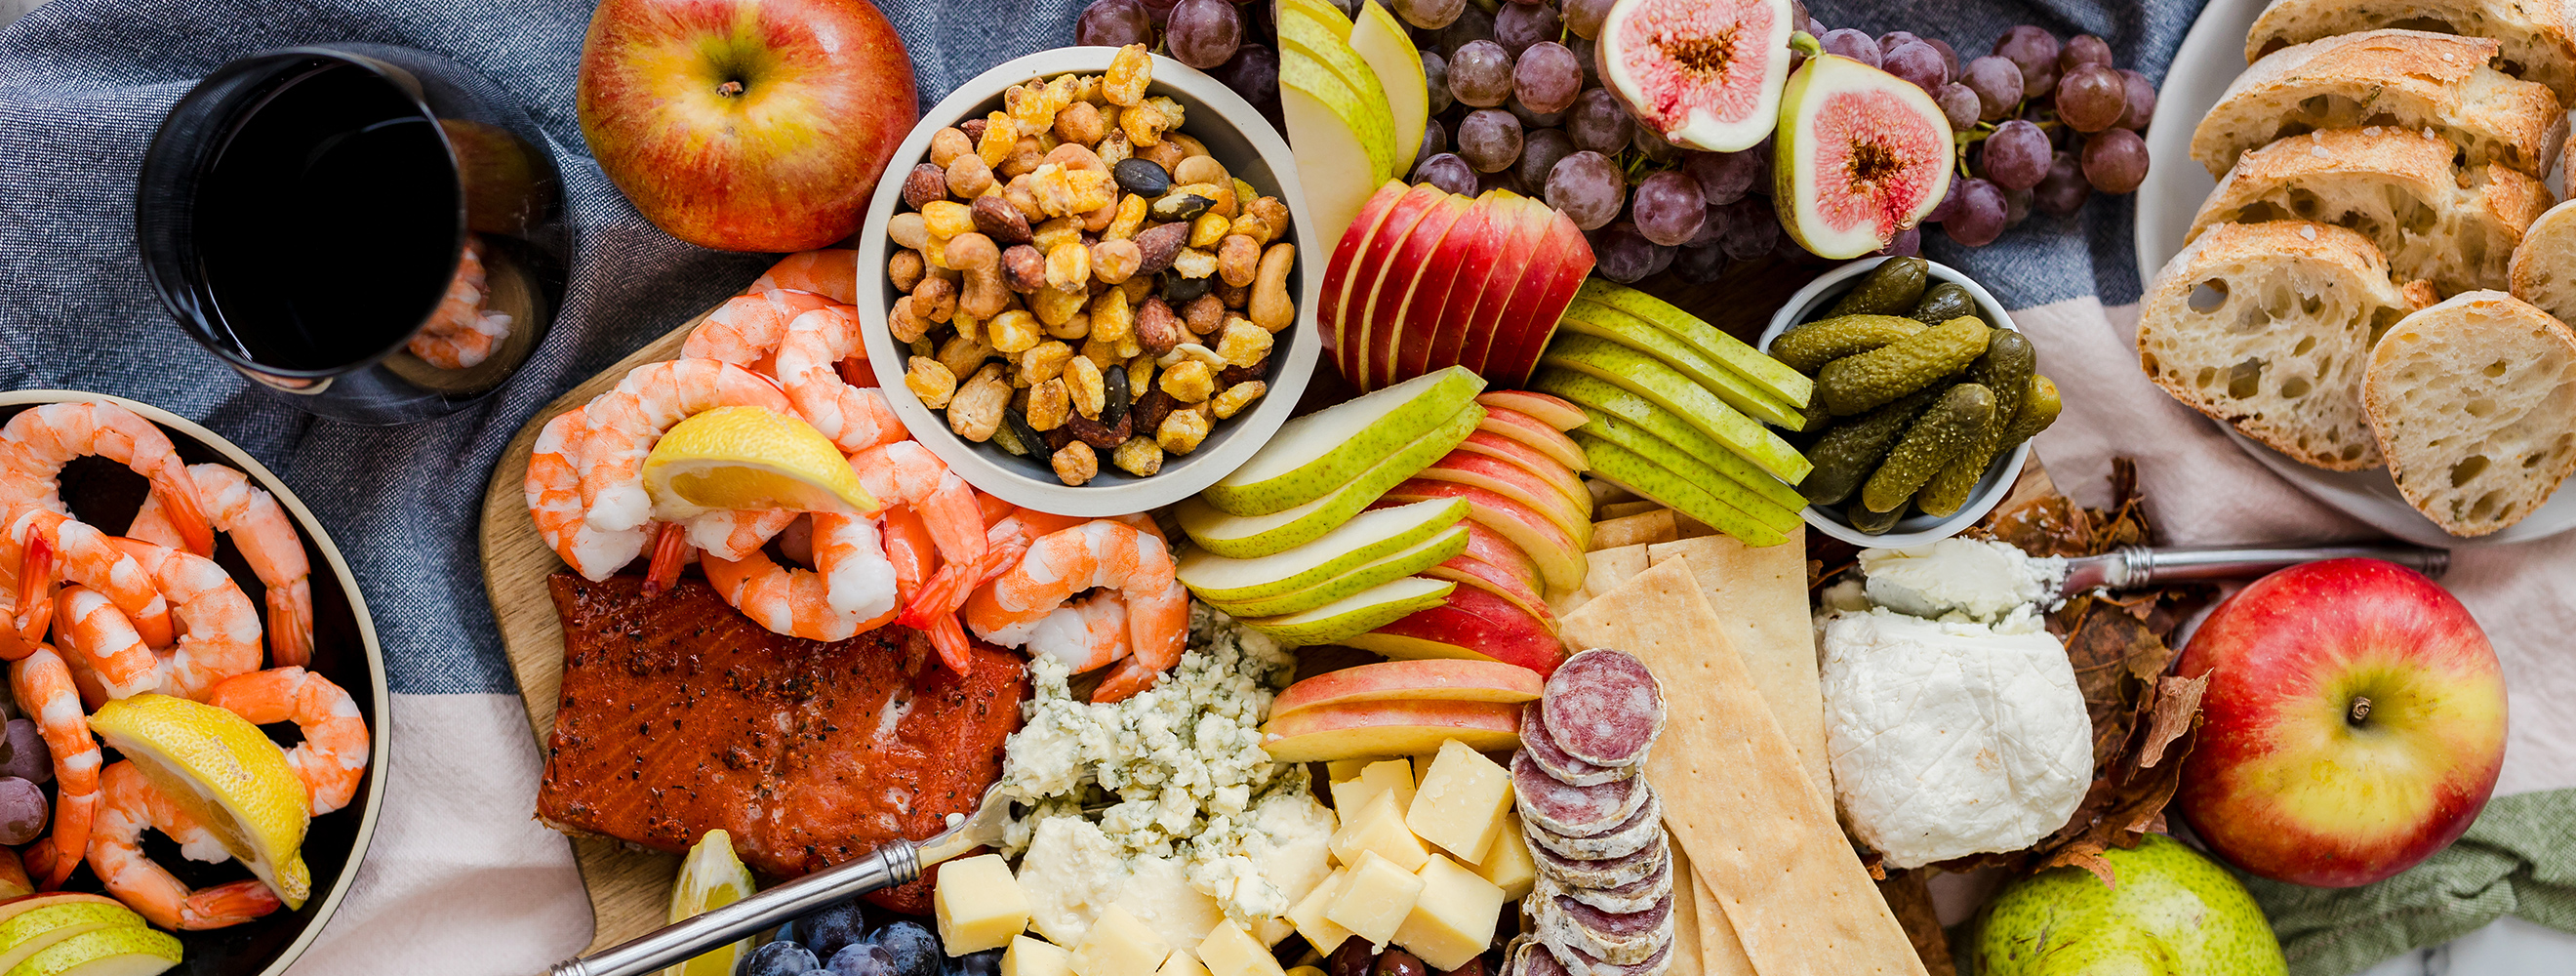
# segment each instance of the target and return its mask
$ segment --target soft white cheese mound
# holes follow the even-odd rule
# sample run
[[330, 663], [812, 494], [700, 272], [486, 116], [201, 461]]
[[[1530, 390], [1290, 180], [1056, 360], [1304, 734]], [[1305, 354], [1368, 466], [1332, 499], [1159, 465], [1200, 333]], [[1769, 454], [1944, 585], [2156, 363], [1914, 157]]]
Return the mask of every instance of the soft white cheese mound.
[[1836, 616], [1825, 624], [1821, 675], [1835, 792], [1853, 836], [1883, 854], [1889, 867], [1909, 868], [1972, 854], [2022, 849], [2064, 824], [2093, 779], [2089, 719], [2065, 649], [2025, 610], [1995, 625], [1927, 620], [1881, 610]]
[[1950, 537], [1920, 547], [1863, 550], [1858, 556], [1870, 603], [1904, 613], [1934, 619], [1952, 615], [1962, 619], [1992, 622], [2020, 608], [2049, 598], [2067, 571], [2062, 557], [2031, 558], [2015, 546], [2000, 541]]

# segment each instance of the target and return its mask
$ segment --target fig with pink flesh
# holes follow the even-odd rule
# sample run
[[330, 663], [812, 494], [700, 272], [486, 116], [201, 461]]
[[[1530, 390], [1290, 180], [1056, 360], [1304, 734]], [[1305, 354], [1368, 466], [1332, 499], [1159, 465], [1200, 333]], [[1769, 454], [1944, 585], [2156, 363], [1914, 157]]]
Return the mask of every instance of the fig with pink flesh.
[[1596, 42], [1598, 69], [1604, 85], [1618, 96], [1640, 123], [1676, 144], [1713, 153], [1739, 151], [1761, 142], [1776, 124], [1779, 99], [1788, 74], [1789, 40], [1795, 28], [1789, 0], [1616, 0], [1602, 21]]
[[1808, 57], [1788, 82], [1782, 96], [1776, 144], [1774, 201], [1781, 226], [1805, 249], [1825, 258], [1853, 258], [1878, 250], [1921, 221], [1945, 196], [1951, 175], [1953, 132], [1942, 109], [1922, 88], [1851, 58], [1821, 54]]

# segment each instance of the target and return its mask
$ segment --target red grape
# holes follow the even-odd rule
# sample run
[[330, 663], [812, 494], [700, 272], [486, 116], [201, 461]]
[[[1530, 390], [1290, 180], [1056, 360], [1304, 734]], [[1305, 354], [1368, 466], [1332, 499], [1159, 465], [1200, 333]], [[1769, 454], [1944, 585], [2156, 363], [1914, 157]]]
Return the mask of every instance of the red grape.
[[1568, 113], [1563, 125], [1578, 148], [1606, 154], [1615, 153], [1627, 147], [1630, 141], [1633, 127], [1632, 116], [1611, 92], [1597, 87], [1580, 92]]
[[2128, 69], [2118, 69], [2124, 85], [2124, 109], [2117, 126], [2135, 131], [2145, 129], [2152, 120], [2157, 101], [2157, 90], [2141, 73]]
[[1925, 223], [1942, 223], [1957, 211], [1966, 179], [1953, 178], [1947, 185], [1943, 198], [1924, 218]]
[[1232, 57], [1244, 39], [1243, 25], [1238, 10], [1227, 0], [1180, 0], [1173, 7], [1166, 33], [1166, 43], [1172, 56], [1186, 65], [1204, 70], [1223, 64]]
[[2014, 119], [2000, 124], [1982, 144], [1980, 160], [1983, 176], [2003, 189], [2023, 189], [2036, 185], [2046, 174], [2052, 149], [2048, 136], [2036, 125], [2026, 120]]
[[1653, 129], [1645, 126], [1635, 126], [1629, 144], [1646, 158], [1659, 163], [1676, 162], [1682, 150]]
[[1433, 29], [1444, 27], [1452, 23], [1467, 5], [1465, 0], [1392, 0], [1393, 11], [1406, 22], [1420, 28]]
[[1952, 82], [1940, 87], [1934, 94], [1935, 102], [1942, 110], [1954, 132], [1963, 132], [1978, 123], [1982, 110], [1982, 101], [1975, 91], [1964, 84]]
[[1564, 112], [1543, 113], [1534, 111], [1516, 95], [1506, 101], [1505, 107], [1515, 118], [1519, 119], [1525, 129], [1558, 127], [1563, 122]]
[[2135, 131], [2123, 128], [2113, 128], [2087, 136], [2080, 157], [2081, 166], [2087, 179], [2096, 189], [2106, 193], [2123, 194], [2133, 192], [2143, 181], [2149, 166], [2148, 152], [2142, 138]]
[[2122, 116], [2126, 103], [2126, 90], [2122, 77], [2114, 70], [2097, 63], [2078, 63], [2059, 80], [2054, 99], [2059, 116], [2069, 127], [2079, 132], [2095, 132], [2112, 127]]
[[1638, 231], [1658, 245], [1680, 245], [1696, 235], [1705, 219], [1706, 202], [1696, 181], [1678, 170], [1666, 170], [1649, 175], [1632, 193], [1631, 213]]
[[1527, 131], [1524, 137], [1520, 158], [1514, 163], [1514, 168], [1525, 186], [1543, 188], [1555, 164], [1576, 150], [1571, 140], [1561, 129], [1541, 128]]
[[1437, 52], [1427, 51], [1419, 52], [1424, 71], [1429, 113], [1435, 115], [1445, 112], [1453, 102], [1454, 98], [1449, 88], [1447, 59]]
[[2081, 208], [2090, 195], [2091, 187], [2082, 174], [2077, 156], [2073, 152], [2059, 151], [2052, 158], [2048, 174], [2034, 189], [2034, 203], [2040, 211], [2059, 217], [2071, 216]]
[[1923, 38], [1925, 42], [1933, 46], [1944, 59], [1948, 75], [1952, 80], [1960, 77], [1962, 63], [1954, 48], [1947, 42], [1939, 38]]
[[1551, 6], [1508, 2], [1496, 11], [1494, 19], [1495, 40], [1516, 58], [1532, 45], [1542, 41], [1553, 41], [1562, 36], [1562, 28], [1555, 9]]
[[1749, 196], [1727, 206], [1726, 226], [1719, 245], [1731, 259], [1751, 260], [1772, 252], [1778, 240], [1782, 237], [1776, 213], [1771, 203], [1765, 198]]
[[1474, 40], [1451, 51], [1448, 68], [1449, 87], [1456, 101], [1476, 108], [1487, 108], [1502, 104], [1513, 90], [1513, 57], [1500, 44], [1490, 40]]
[[1453, 194], [1472, 195], [1477, 191], [1477, 175], [1471, 166], [1458, 156], [1450, 153], [1440, 153], [1427, 158], [1412, 174], [1412, 182], [1427, 183]]
[[1579, 150], [1561, 158], [1551, 169], [1543, 186], [1546, 203], [1564, 214], [1580, 228], [1589, 231], [1606, 225], [1616, 218], [1624, 205], [1627, 188], [1621, 170], [1606, 155], [1589, 150]]
[[1683, 281], [1698, 284], [1709, 284], [1720, 280], [1729, 262], [1723, 249], [1713, 246], [1680, 248], [1675, 256], [1671, 268], [1674, 275]]
[[2021, 71], [2012, 60], [1999, 56], [1985, 56], [1970, 61], [1962, 74], [1962, 81], [1980, 98], [1980, 120], [1993, 121], [2006, 118], [2023, 99], [2024, 86]]
[[1964, 180], [1955, 209], [1942, 224], [1943, 230], [1955, 242], [1968, 247], [1982, 247], [1999, 237], [2005, 226], [2006, 204], [2001, 190], [1985, 180], [1972, 178]]
[[1712, 205], [1729, 205], [1747, 194], [1760, 170], [1760, 162], [1751, 150], [1731, 153], [1693, 153], [1685, 162], [1682, 169], [1697, 182], [1705, 203]]
[[2112, 67], [2113, 54], [2107, 42], [2098, 36], [2087, 34], [2080, 34], [2066, 42], [2060, 51], [2057, 61], [2061, 76], [2081, 64], [2096, 64], [2107, 68]]
[[12, 776], [0, 778], [0, 842], [13, 846], [30, 843], [44, 833], [48, 824], [49, 804], [42, 789], [27, 779]]
[[1921, 231], [1919, 227], [1909, 227], [1897, 233], [1887, 245], [1872, 253], [1876, 255], [1912, 257], [1920, 255], [1920, 245]]
[[1531, 45], [1521, 53], [1514, 69], [1514, 90], [1519, 100], [1533, 111], [1541, 113], [1555, 113], [1567, 110], [1581, 89], [1581, 70], [1572, 52], [1563, 45], [1550, 41], [1543, 41]]
[[1767, 135], [1763, 141], [1745, 152], [1752, 156], [1755, 169], [1754, 175], [1748, 189], [1751, 194], [1767, 198], [1774, 193], [1773, 172], [1775, 150], [1773, 138]]
[[1083, 11], [1077, 22], [1075, 36], [1077, 44], [1119, 47], [1134, 43], [1151, 43], [1153, 27], [1150, 16], [1141, 0], [1096, 0]]
[[1474, 4], [1464, 4], [1463, 8], [1452, 15], [1453, 19], [1437, 33], [1437, 46], [1448, 51], [1454, 63], [1459, 49], [1472, 40], [1491, 40], [1494, 35], [1494, 18], [1492, 13]]
[[1696, 248], [1717, 246], [1722, 239], [1728, 227], [1729, 208], [1707, 205], [1703, 210], [1703, 216], [1699, 230], [1681, 246]]
[[1577, 37], [1587, 39], [1597, 38], [1600, 27], [1616, 0], [1562, 0], [1561, 15], [1566, 29]]
[[1670, 260], [1669, 254], [1658, 254], [1672, 249], [1649, 241], [1635, 226], [1626, 222], [1617, 222], [1588, 235], [1596, 260], [1595, 273], [1614, 282], [1632, 283], [1649, 276], [1657, 269], [1659, 258], [1667, 264]]
[[2027, 188], [2003, 190], [2003, 196], [2006, 203], [2006, 225], [2008, 229], [2019, 225], [2025, 221], [2031, 211], [2035, 194], [2033, 190]]
[[2057, 60], [2061, 49], [2058, 40], [2046, 30], [2035, 26], [2021, 25], [2012, 28], [1998, 39], [1991, 53], [2011, 60], [2020, 69], [2024, 98], [2035, 98], [2049, 91], [2054, 85], [2057, 75]]
[[1520, 121], [1508, 112], [1494, 109], [1482, 109], [1469, 113], [1459, 124], [1456, 139], [1459, 154], [1480, 173], [1495, 173], [1506, 169], [1520, 153], [1524, 141]]
[[1417, 169], [1432, 156], [1446, 152], [1449, 148], [1446, 128], [1439, 118], [1426, 119], [1424, 140], [1418, 150], [1414, 166]]
[[1875, 39], [1883, 55], [1887, 52], [1892, 52], [1899, 43], [1910, 41], [1921, 41], [1920, 36], [1910, 31], [1894, 30], [1878, 35]]
[[1946, 66], [1935, 49], [1919, 41], [1904, 41], [1884, 53], [1881, 67], [1890, 74], [1916, 85], [1927, 92], [1933, 92], [1948, 81]]
[[1825, 32], [1819, 39], [1825, 52], [1854, 59], [1874, 67], [1881, 67], [1882, 53], [1876, 40], [1863, 31], [1850, 28], [1840, 28]]
[[1247, 43], [1240, 46], [1233, 58], [1209, 73], [1253, 105], [1268, 118], [1278, 120], [1281, 110], [1278, 83], [1280, 65], [1277, 53], [1267, 46], [1259, 43]]

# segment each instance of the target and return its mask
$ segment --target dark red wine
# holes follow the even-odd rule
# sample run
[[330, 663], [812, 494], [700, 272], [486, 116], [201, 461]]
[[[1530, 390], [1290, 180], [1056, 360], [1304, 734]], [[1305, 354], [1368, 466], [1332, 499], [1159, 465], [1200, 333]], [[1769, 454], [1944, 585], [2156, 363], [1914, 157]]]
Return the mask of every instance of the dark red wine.
[[358, 363], [402, 343], [437, 305], [453, 273], [463, 227], [456, 173], [437, 126], [406, 93], [374, 74], [349, 65], [324, 63], [282, 81], [235, 121], [198, 187], [192, 210], [200, 284], [214, 331], [258, 364], [292, 370], [330, 370]]

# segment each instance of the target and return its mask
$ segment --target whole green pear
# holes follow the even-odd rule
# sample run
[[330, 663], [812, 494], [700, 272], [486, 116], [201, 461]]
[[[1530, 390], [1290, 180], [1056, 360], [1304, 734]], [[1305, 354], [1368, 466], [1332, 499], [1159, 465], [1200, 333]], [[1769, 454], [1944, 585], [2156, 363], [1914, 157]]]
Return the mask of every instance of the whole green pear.
[[2288, 971], [2284, 955], [2261, 910], [2243, 886], [2218, 863], [2170, 837], [2150, 834], [2137, 849], [2104, 852], [2117, 880], [2116, 889], [2082, 868], [2058, 867], [2009, 883], [1992, 901], [1975, 944], [1976, 973], [1986, 976], [2280, 976]]

